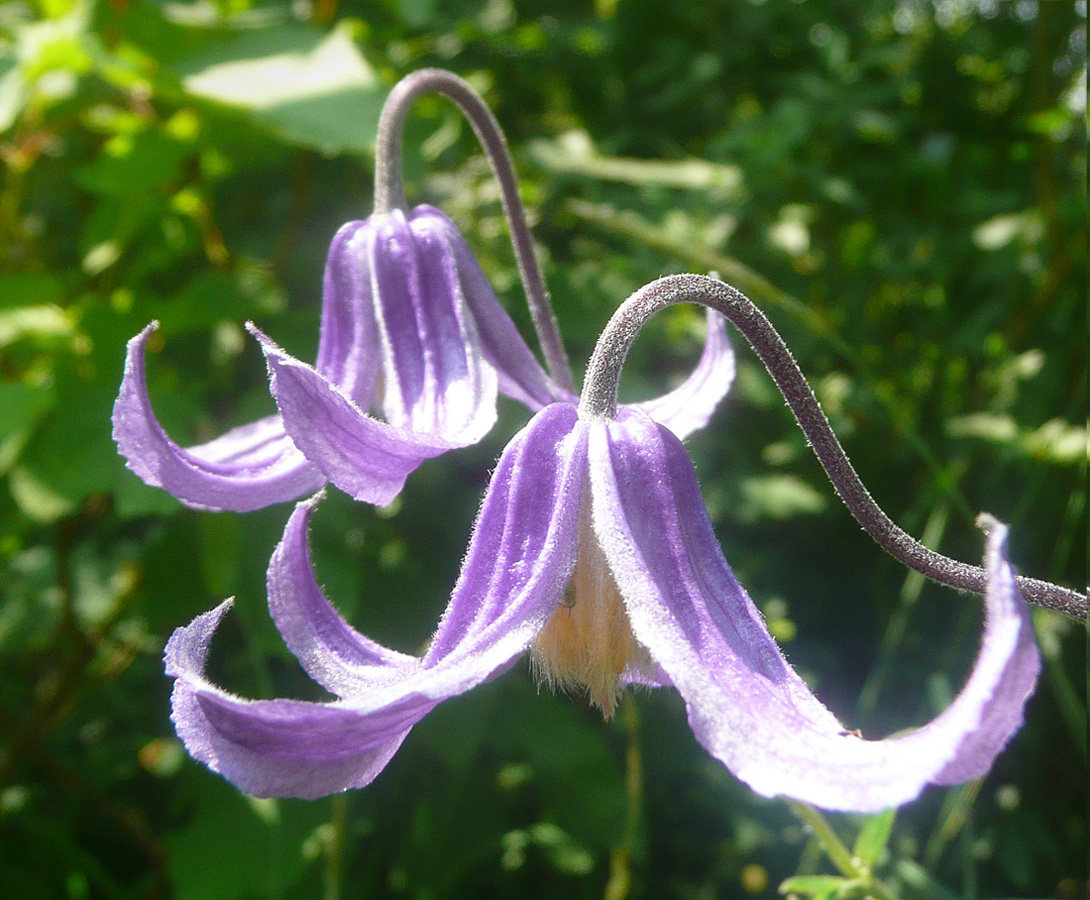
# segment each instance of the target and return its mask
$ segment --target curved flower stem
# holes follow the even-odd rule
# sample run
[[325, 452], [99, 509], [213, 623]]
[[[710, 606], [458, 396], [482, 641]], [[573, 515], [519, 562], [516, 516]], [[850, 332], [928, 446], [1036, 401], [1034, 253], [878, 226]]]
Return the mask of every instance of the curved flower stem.
[[[637, 334], [652, 315], [664, 308], [687, 301], [717, 309], [738, 328], [760, 358], [786, 400], [814, 452], [849, 511], [876, 542], [899, 561], [938, 583], [982, 594], [987, 583], [984, 569], [954, 560], [924, 546], [897, 526], [874, 501], [852, 466], [813, 393], [785, 343], [762, 312], [740, 292], [721, 281], [705, 276], [688, 274], [662, 277], [635, 292], [617, 309], [600, 338], [589, 363], [580, 404], [580, 414], [586, 418], [615, 418], [617, 410], [617, 389], [622, 364]], [[1087, 596], [1049, 582], [1018, 576], [1017, 583], [1027, 601], [1085, 621], [1087, 613]]]
[[511, 236], [514, 253], [533, 322], [550, 375], [564, 389], [574, 393], [574, 382], [545, 284], [534, 253], [532, 239], [518, 190], [517, 178], [502, 130], [488, 107], [477, 93], [462, 79], [448, 71], [440, 69], [422, 69], [403, 78], [391, 91], [382, 110], [376, 139], [374, 208], [377, 214], [406, 206], [402, 177], [401, 154], [404, 123], [413, 102], [419, 95], [431, 93], [443, 95], [455, 103], [471, 125], [488, 159], [491, 170], [500, 187], [501, 201]]

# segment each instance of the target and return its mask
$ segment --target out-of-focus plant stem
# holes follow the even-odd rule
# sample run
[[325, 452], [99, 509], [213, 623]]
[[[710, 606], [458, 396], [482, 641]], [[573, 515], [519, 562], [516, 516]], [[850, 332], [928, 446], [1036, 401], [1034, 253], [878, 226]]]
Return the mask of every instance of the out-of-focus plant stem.
[[629, 693], [625, 693], [621, 701], [622, 721], [627, 739], [625, 754], [625, 773], [626, 805], [625, 828], [621, 844], [612, 852], [610, 862], [610, 876], [604, 892], [604, 900], [625, 900], [631, 892], [633, 859], [636, 854], [642, 807], [643, 786], [642, 763], [639, 736], [639, 716], [635, 702]]
[[[890, 617], [879, 646], [875, 661], [861, 690], [857, 704], [857, 714], [867, 716], [873, 712], [892, 666], [895, 654], [902, 645], [912, 611], [919, 599], [926, 580], [923, 575], [915, 571], [909, 571], [904, 580], [896, 609]], [[929, 547], [939, 546], [949, 517], [949, 503], [941, 501], [932, 510], [922, 532], [922, 542]]]
[[821, 813], [815, 808], [807, 804], [793, 800], [787, 800], [788, 805], [791, 810], [810, 830], [813, 836], [820, 844], [832, 863], [844, 877], [859, 882], [866, 894], [880, 900], [897, 900], [896, 896], [883, 882], [876, 878], [870, 868], [850, 852]]
[[324, 876], [324, 900], [341, 900], [343, 849], [347, 823], [348, 802], [346, 795], [341, 794], [332, 798], [330, 826], [324, 846], [325, 865]]
[[958, 786], [948, 792], [939, 816], [939, 823], [927, 841], [923, 855], [924, 866], [930, 871], [935, 871], [939, 861], [946, 848], [957, 836], [970, 820], [973, 805], [979, 793], [982, 783], [981, 778]]

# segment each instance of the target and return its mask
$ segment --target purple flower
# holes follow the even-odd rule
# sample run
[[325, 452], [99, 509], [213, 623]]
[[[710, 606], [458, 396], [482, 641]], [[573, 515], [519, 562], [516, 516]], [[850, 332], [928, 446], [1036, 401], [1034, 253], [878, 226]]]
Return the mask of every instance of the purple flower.
[[[359, 501], [386, 504], [398, 493], [405, 477], [424, 457], [433, 456], [453, 445], [429, 441], [415, 444], [407, 437], [390, 446], [386, 437], [393, 429], [380, 430], [378, 424], [352, 396], [316, 370], [290, 357], [258, 331], [269, 367], [271, 388], [288, 434], [309, 462], [319, 469], [323, 477]], [[706, 317], [706, 337], [703, 352], [694, 372], [676, 389], [656, 399], [636, 404], [682, 439], [705, 425], [729, 388], [734, 375], [734, 357], [726, 334], [724, 318], [709, 308]], [[553, 384], [534, 360], [496, 300], [491, 299], [491, 309], [471, 307], [485, 358], [505, 362], [496, 365], [503, 391], [536, 411], [554, 399], [574, 405], [578, 399]], [[473, 265], [474, 279], [480, 279], [479, 294], [483, 297], [488, 289], [480, 270]], [[435, 339], [433, 352], [439, 353], [448, 344]], [[402, 375], [393, 370], [387, 376], [388, 384]], [[472, 260], [463, 243], [467, 271]], [[403, 460], [400, 447], [406, 448]]]
[[[406, 476], [423, 460], [479, 440], [494, 423], [497, 390], [521, 401], [533, 409], [569, 396], [545, 374], [505, 313], [455, 225], [437, 209], [421, 205], [407, 215], [397, 210], [343, 226], [332, 241], [324, 278], [321, 335], [314, 369], [287, 355], [253, 327], [268, 357], [273, 380], [291, 382], [276, 398], [291, 411], [301, 402], [317, 402], [323, 411], [336, 405], [355, 411], [354, 439], [359, 443], [353, 466], [357, 498], [384, 504], [399, 492]], [[232, 430], [211, 442], [182, 449], [168, 437], [153, 414], [145, 377], [145, 346], [157, 323], [153, 323], [129, 342], [125, 371], [113, 416], [115, 440], [129, 467], [147, 483], [165, 489], [192, 507], [246, 511], [312, 493], [325, 483], [324, 457], [308, 460], [306, 424], [296, 425], [296, 416], [271, 416]], [[381, 406], [386, 422], [365, 414], [374, 406]]]
[[425, 654], [418, 658], [388, 650], [354, 631], [335, 611], [314, 581], [305, 534], [317, 497], [298, 504], [269, 565], [269, 607], [282, 636], [309, 675], [338, 698], [328, 703], [239, 699], [209, 682], [203, 673], [206, 650], [229, 601], [173, 633], [166, 651], [167, 673], [175, 678], [172, 717], [189, 753], [252, 795], [311, 798], [370, 783], [417, 722], [439, 703], [498, 675], [527, 651], [541, 681], [583, 690], [608, 716], [626, 683], [671, 687], [681, 694], [697, 741], [762, 796], [785, 795], [830, 809], [872, 811], [913, 800], [928, 783], [951, 784], [982, 775], [1019, 726], [1040, 665], [1030, 620], [1004, 553], [1005, 527], [990, 523], [986, 551], [986, 614], [981, 650], [963, 690], [943, 713], [922, 728], [880, 741], [863, 740], [845, 729], [788, 664], [726, 562], [712, 530], [689, 458], [676, 436], [639, 409], [623, 408], [614, 416], [586, 415], [564, 402], [543, 408], [504, 451], [488, 488], [451, 601]]

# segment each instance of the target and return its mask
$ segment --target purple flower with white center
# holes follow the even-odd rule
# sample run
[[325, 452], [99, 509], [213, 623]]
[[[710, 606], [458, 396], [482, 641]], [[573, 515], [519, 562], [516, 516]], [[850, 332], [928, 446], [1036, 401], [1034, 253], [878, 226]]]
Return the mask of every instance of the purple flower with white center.
[[[616, 406], [616, 378], [628, 346], [651, 310], [707, 292], [721, 310], [749, 303], [726, 285], [696, 276], [676, 276], [643, 290], [655, 303], [627, 318], [618, 312], [595, 352], [580, 405], [556, 403], [540, 411], [506, 448], [491, 479], [451, 601], [427, 650], [419, 659], [389, 650], [357, 633], [336, 613], [315, 582], [306, 541], [307, 523], [318, 498], [298, 504], [269, 565], [269, 609], [288, 646], [310, 676], [338, 698], [328, 703], [241, 699], [209, 683], [203, 672], [208, 645], [229, 601], [175, 632], [165, 651], [177, 730], [190, 753], [251, 795], [315, 797], [370, 783], [416, 723], [440, 702], [496, 676], [527, 650], [542, 681], [583, 690], [609, 716], [625, 684], [673, 687], [684, 699], [693, 733], [709, 752], [761, 795], [788, 796], [830, 809], [873, 811], [912, 800], [928, 784], [950, 784], [983, 775], [1019, 726], [1040, 665], [1027, 608], [1004, 552], [1005, 528], [989, 518], [985, 568], [968, 573], [984, 587], [986, 616], [981, 650], [963, 690], [943, 713], [920, 729], [887, 740], [865, 741], [843, 728], [787, 663], [724, 558], [708, 518], [689, 458], [676, 436], [641, 410]], [[739, 324], [766, 364], [765, 346]]]

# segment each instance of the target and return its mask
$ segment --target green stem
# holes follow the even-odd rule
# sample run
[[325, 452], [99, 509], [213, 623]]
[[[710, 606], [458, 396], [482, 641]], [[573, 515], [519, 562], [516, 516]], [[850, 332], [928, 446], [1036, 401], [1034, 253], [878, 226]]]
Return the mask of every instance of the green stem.
[[860, 878], [860, 867], [845, 844], [841, 841], [827, 821], [817, 809], [800, 801], [788, 800], [788, 805], [792, 812], [809, 827], [813, 835], [817, 839], [836, 868], [847, 878]]
[[947, 847], [958, 835], [969, 820], [972, 808], [983, 783], [983, 779], [976, 779], [959, 785], [948, 792], [939, 815], [939, 823], [927, 841], [923, 854], [923, 864], [927, 870], [934, 871]]
[[621, 699], [622, 721], [627, 737], [625, 757], [626, 816], [623, 840], [610, 856], [610, 876], [604, 892], [604, 900], [624, 900], [629, 896], [632, 886], [632, 863], [636, 851], [642, 806], [643, 781], [642, 772], [642, 761], [639, 739], [639, 720], [636, 705], [631, 695], [626, 692]]
[[[857, 704], [857, 714], [864, 717], [869, 716], [877, 706], [877, 702], [907, 631], [912, 612], [918, 601], [925, 583], [924, 576], [914, 570], [909, 570], [903, 583], [897, 607], [888, 622], [879, 646], [875, 661], [860, 692]], [[923, 530], [922, 543], [929, 547], [940, 547], [949, 515], [949, 506], [946, 500], [941, 500], [933, 508]]]
[[341, 794], [332, 798], [331, 809], [330, 830], [324, 847], [325, 855], [325, 881], [324, 900], [340, 900], [342, 880], [342, 860], [347, 821], [347, 795]]
[[882, 882], [875, 878], [869, 867], [851, 853], [821, 813], [815, 808], [799, 801], [788, 799], [787, 804], [792, 811], [810, 830], [838, 871], [846, 878], [860, 882], [868, 896], [881, 900], [897, 900], [896, 895]]

